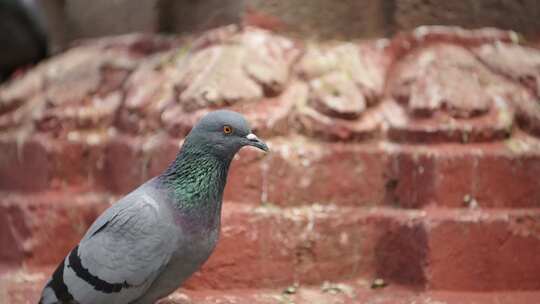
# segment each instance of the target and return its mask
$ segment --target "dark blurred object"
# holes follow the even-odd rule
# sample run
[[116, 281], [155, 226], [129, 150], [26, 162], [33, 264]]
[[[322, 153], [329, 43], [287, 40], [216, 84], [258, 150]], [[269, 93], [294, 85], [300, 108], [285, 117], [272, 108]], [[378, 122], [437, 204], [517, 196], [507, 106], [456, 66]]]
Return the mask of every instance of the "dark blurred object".
[[44, 21], [37, 3], [31, 0], [0, 0], [0, 81], [4, 80], [12, 74], [17, 68], [36, 63], [47, 56], [47, 38]]

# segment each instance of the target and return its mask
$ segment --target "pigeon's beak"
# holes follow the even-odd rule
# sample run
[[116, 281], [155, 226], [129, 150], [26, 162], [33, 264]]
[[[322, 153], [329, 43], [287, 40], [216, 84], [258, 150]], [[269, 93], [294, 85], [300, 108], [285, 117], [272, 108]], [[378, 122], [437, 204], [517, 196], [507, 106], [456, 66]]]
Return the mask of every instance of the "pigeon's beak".
[[268, 146], [254, 134], [252, 133], [251, 133], [246, 136], [247, 141], [247, 145], [253, 146], [258, 148], [266, 152], [270, 151], [269, 150]]

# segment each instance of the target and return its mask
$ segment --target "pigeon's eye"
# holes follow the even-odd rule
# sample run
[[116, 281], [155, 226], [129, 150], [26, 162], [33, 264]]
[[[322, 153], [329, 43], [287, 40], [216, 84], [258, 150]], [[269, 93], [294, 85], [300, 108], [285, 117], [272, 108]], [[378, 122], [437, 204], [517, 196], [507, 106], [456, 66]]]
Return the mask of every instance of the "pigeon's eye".
[[223, 128], [223, 133], [226, 134], [231, 134], [233, 132], [233, 128], [231, 126], [225, 125]]

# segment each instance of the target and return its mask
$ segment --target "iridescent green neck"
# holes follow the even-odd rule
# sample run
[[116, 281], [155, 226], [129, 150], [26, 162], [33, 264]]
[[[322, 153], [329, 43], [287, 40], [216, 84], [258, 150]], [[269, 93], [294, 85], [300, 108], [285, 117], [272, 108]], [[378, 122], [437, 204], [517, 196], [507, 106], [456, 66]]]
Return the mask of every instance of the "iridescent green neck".
[[221, 159], [210, 153], [185, 149], [178, 154], [176, 159], [162, 176], [163, 183], [171, 190], [175, 207], [181, 210], [190, 211], [205, 209], [215, 209], [212, 207], [220, 207], [227, 176], [228, 170], [231, 160], [225, 159]]

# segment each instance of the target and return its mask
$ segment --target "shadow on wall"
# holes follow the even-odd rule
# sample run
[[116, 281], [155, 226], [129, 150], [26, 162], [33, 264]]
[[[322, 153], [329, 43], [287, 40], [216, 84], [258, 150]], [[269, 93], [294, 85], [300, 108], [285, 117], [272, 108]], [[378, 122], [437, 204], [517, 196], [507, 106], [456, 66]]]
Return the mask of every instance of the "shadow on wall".
[[[388, 232], [380, 239], [375, 248], [376, 268], [377, 277], [385, 278], [389, 278], [395, 283], [407, 286], [425, 286], [427, 282], [425, 270], [427, 264], [428, 238], [424, 227], [418, 223], [413, 225], [404, 225], [392, 227], [388, 227]], [[392, 225], [392, 222], [387, 225]]]

